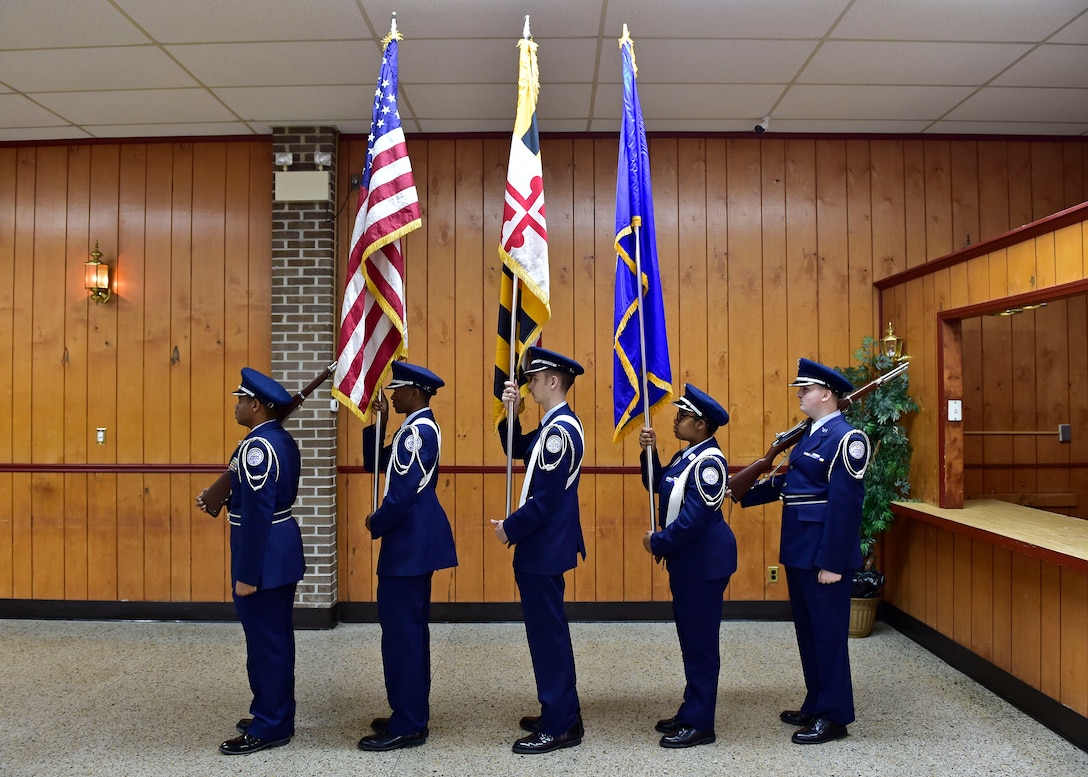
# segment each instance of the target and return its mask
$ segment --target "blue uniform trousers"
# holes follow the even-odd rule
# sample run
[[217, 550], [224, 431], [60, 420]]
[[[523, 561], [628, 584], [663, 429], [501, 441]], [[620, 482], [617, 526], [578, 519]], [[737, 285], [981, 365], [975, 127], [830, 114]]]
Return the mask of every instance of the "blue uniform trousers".
[[713, 580], [677, 580], [670, 577], [675, 623], [682, 654], [686, 683], [682, 704], [676, 715], [678, 720], [701, 731], [713, 731], [720, 666], [720, 650], [719, 641], [723, 596], [729, 577]]
[[295, 648], [292, 612], [297, 582], [268, 589], [260, 589], [245, 597], [234, 596], [235, 607], [246, 637], [247, 649], [247, 670], [253, 698], [250, 709], [253, 719], [247, 732], [256, 738], [276, 740], [293, 737], [296, 706], [294, 692]]
[[574, 726], [580, 713], [580, 706], [577, 694], [575, 665], [568, 623], [564, 608], [565, 581], [563, 575], [547, 576], [514, 572], [520, 594], [527, 637], [541, 709], [540, 731], [557, 737]]
[[432, 571], [422, 575], [406, 576], [379, 576], [377, 592], [378, 616], [382, 631], [381, 644], [387, 698], [392, 711], [388, 725], [388, 734], [395, 736], [414, 734], [427, 728], [429, 719], [429, 695], [431, 678], [429, 630], [429, 618]]
[[806, 714], [825, 717], [838, 724], [846, 725], [855, 721], [855, 715], [849, 661], [848, 640], [852, 576], [848, 574], [835, 584], [822, 584], [818, 582], [816, 569], [787, 567], [786, 572], [793, 617], [807, 693], [800, 711]]

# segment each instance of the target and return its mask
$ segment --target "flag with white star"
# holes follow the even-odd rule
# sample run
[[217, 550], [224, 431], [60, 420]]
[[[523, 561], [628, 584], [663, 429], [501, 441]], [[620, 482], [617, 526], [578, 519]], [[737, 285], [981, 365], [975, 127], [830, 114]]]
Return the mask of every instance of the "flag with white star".
[[359, 203], [351, 239], [333, 395], [364, 421], [369, 421], [371, 402], [387, 378], [394, 360], [407, 355], [407, 330], [404, 286], [405, 268], [400, 238], [421, 226], [421, 212], [397, 104], [398, 90], [398, 33], [393, 32], [386, 41], [374, 99], [367, 155], [363, 170]]

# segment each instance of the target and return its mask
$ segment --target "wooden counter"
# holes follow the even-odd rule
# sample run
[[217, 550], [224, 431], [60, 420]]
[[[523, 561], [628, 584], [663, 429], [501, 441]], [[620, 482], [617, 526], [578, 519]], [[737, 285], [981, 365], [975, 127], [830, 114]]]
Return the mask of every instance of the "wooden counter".
[[962, 509], [947, 509], [920, 502], [899, 502], [892, 504], [895, 514], [907, 516], [970, 536], [987, 540], [1000, 547], [1066, 567], [1088, 573], [1088, 520], [1067, 516], [994, 499], [966, 500]]

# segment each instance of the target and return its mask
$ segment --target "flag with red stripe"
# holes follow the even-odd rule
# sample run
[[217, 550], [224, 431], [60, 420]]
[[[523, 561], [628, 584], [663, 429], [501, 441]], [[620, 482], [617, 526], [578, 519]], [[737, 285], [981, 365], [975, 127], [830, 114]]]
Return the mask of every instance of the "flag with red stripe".
[[[536, 116], [539, 82], [537, 62], [537, 44], [528, 38], [520, 40], [518, 100], [509, 160], [502, 230], [499, 248], [503, 274], [501, 281], [494, 383], [493, 417], [496, 427], [506, 414], [506, 408], [501, 399], [503, 388], [509, 378], [511, 349], [515, 349], [515, 366], [527, 347], [537, 341], [545, 324], [550, 320], [549, 264], [540, 144]], [[516, 279], [518, 288], [516, 306], [514, 288]], [[523, 384], [520, 395], [525, 396], [528, 391]]]
[[420, 207], [397, 105], [398, 85], [397, 43], [401, 36], [394, 32], [386, 41], [375, 95], [367, 155], [363, 170], [360, 195], [351, 240], [333, 394], [366, 423], [369, 419], [372, 400], [386, 380], [394, 360], [407, 354], [407, 330], [404, 287], [405, 269], [400, 238], [421, 226]]

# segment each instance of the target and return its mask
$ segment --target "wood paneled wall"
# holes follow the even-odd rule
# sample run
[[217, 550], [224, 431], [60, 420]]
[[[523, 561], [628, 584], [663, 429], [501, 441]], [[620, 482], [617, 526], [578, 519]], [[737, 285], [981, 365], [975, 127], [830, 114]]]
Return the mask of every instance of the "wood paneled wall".
[[[254, 141], [0, 146], [0, 597], [218, 602], [228, 600], [226, 527], [194, 511], [192, 498], [239, 437], [225, 393], [236, 385], [238, 364], [270, 364], [270, 142]], [[724, 401], [733, 419], [719, 436], [732, 465], [746, 464], [798, 416], [788, 383], [799, 355], [845, 365], [863, 335], [881, 331], [874, 281], [917, 265], [1085, 199], [1085, 143], [1068, 142], [801, 138], [653, 138], [651, 152], [661, 262], [675, 383], [694, 382]], [[441, 496], [454, 522], [461, 567], [436, 578], [435, 599], [463, 602], [513, 600], [510, 550], [498, 546], [486, 523], [504, 509], [504, 457], [490, 426], [489, 392], [497, 311], [497, 244], [509, 147], [507, 138], [411, 138], [409, 147], [424, 208], [424, 227], [407, 238], [410, 355], [448, 380], [434, 405], [445, 432]], [[571, 597], [580, 601], [667, 600], [667, 578], [640, 547], [648, 519], [638, 475], [635, 439], [612, 445], [611, 364], [615, 139], [547, 138], [543, 144], [551, 251], [553, 318], [543, 342], [578, 358], [587, 368], [571, 399], [587, 427], [587, 456], [581, 491], [589, 559], [571, 575]], [[350, 471], [360, 464], [358, 421], [343, 413], [340, 450], [340, 595], [351, 602], [372, 600], [376, 552], [360, 525], [369, 507], [370, 477]], [[783, 599], [785, 585], [765, 583], [767, 565], [776, 563], [779, 518], [775, 507], [730, 511], [742, 558], [727, 595], [736, 600]], [[90, 303], [82, 286], [82, 266], [96, 239], [116, 273], [115, 298], [103, 306]], [[925, 389], [937, 369], [921, 329], [907, 328], [908, 348], [920, 356], [912, 376], [928, 417]], [[340, 185], [362, 167], [363, 140], [346, 140], [341, 150]], [[899, 307], [933, 312], [935, 303], [912, 291]], [[341, 256], [346, 252], [353, 202], [340, 218]], [[959, 291], [978, 270], [964, 271], [946, 283]], [[98, 426], [107, 427], [107, 446], [93, 445]], [[672, 418], [665, 414], [655, 424], [666, 439]]]
[[[227, 392], [237, 386], [239, 364], [270, 365], [271, 172], [268, 139], [250, 142], [139, 143], [0, 147], [0, 486], [0, 598], [81, 600], [224, 601], [230, 597], [226, 522], [194, 511], [194, 495], [215, 476], [194, 470], [225, 460], [240, 436]], [[83, 287], [84, 264], [96, 240], [112, 273], [114, 292], [107, 304], [94, 304]], [[97, 427], [106, 427], [106, 445], [95, 445]]]
[[[1054, 512], [1088, 518], [1088, 393], [1083, 388], [1088, 382], [1088, 297], [1080, 295], [1068, 299], [1052, 300], [1044, 307], [1010, 316], [987, 315], [963, 320], [961, 328], [963, 344], [964, 492], [966, 498], [1001, 495]], [[1070, 443], [1058, 442], [1058, 424], [1069, 424], [1074, 432]], [[1002, 436], [999, 431], [1019, 432]]]
[[1088, 577], [1082, 572], [996, 546], [991, 542], [903, 516], [894, 523], [885, 538], [886, 597], [889, 602], [993, 664], [1082, 715], [1088, 715]]
[[[692, 382], [726, 403], [732, 422], [717, 435], [732, 465], [743, 465], [763, 454], [773, 434], [797, 421], [796, 401], [787, 386], [799, 355], [845, 366], [864, 335], [882, 332], [874, 282], [1086, 199], [1086, 143], [1021, 141], [653, 137], [650, 149], [662, 277], [675, 385]], [[445, 431], [440, 496], [454, 525], [461, 566], [435, 577], [434, 598], [443, 601], [511, 601], [515, 595], [509, 551], [497, 544], [487, 520], [501, 515], [505, 501], [502, 446], [490, 429], [490, 397], [498, 294], [497, 243], [501, 219], [509, 139], [408, 139], [424, 213], [423, 228], [406, 238], [410, 360], [428, 365], [448, 382], [432, 404]], [[614, 203], [617, 149], [614, 139], [548, 139], [542, 142], [551, 263], [553, 320], [544, 331], [544, 345], [571, 354], [587, 367], [571, 398], [587, 429], [587, 451], [580, 493], [589, 559], [570, 575], [571, 598], [580, 601], [637, 601], [668, 599], [667, 578], [642, 549], [640, 538], [648, 526], [646, 498], [636, 474], [637, 441], [613, 445], [611, 388]], [[775, 507], [730, 510], [727, 517], [738, 539], [741, 564], [726, 593], [734, 600], [784, 599], [785, 585], [766, 583], [766, 567], [778, 561], [779, 510]], [[349, 472], [340, 481], [341, 599], [366, 602], [373, 598], [376, 549], [361, 524], [370, 507], [370, 476]], [[912, 320], [906, 332], [912, 355], [912, 390], [922, 406], [921, 419], [932, 416], [933, 335]], [[339, 463], [351, 471], [361, 464], [359, 422], [343, 414]], [[347, 191], [347, 175], [362, 168], [365, 141], [349, 140], [341, 147], [341, 191]], [[914, 292], [886, 308], [897, 316], [908, 306], [922, 316], [935, 312], [933, 300]], [[967, 294], [965, 273], [940, 288], [943, 296]], [[670, 413], [654, 419], [663, 441], [669, 440]], [[934, 442], [917, 442], [919, 459], [935, 455]], [[340, 223], [342, 247], [349, 243], [350, 214]], [[677, 446], [664, 442], [666, 456]]]
[[[1084, 298], [1072, 298], [1060, 308], [1068, 311], [1066, 322], [1081, 329], [1061, 333], [1061, 321], [1038, 330], [1039, 312], [1014, 316], [1002, 323], [986, 315], [979, 329], [993, 334], [995, 351], [979, 354], [972, 324], [962, 341], [965, 376], [970, 369], [974, 385], [980, 380], [992, 388], [984, 405], [977, 389], [964, 384], [965, 406], [970, 404], [973, 416], [965, 415], [965, 424], [947, 424], [940, 402], [942, 333], [938, 314], [1027, 293], [1044, 295], [1045, 290], [1088, 279], [1085, 222], [1079, 221], [926, 273], [890, 282], [880, 293], [883, 313], [905, 337], [911, 360], [911, 392], [923, 410], [907, 423], [915, 453], [911, 474], [912, 496], [932, 504], [941, 504], [941, 433], [962, 441], [965, 428], [1027, 430], [1029, 425], [1052, 422], [1056, 437], [1058, 417], [1075, 410], [1083, 425], [1083, 397], [1067, 403], [1065, 397], [1088, 378], [1088, 352], [1085, 345]], [[1012, 446], [1017, 461], [1025, 461], [1033, 439], [1004, 437], [980, 442], [992, 459]], [[1068, 449], [1069, 462], [1085, 461], [1084, 433], [1074, 436], [1074, 443]], [[1049, 407], [1041, 420], [1036, 406], [1040, 401]], [[1048, 460], [1062, 454], [1060, 450], [1046, 452]]]

